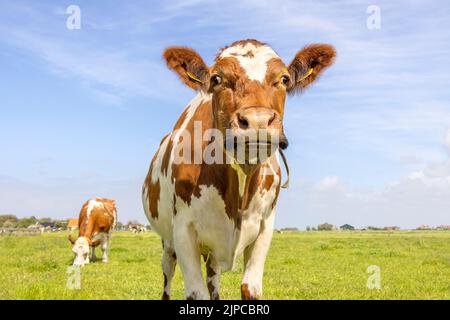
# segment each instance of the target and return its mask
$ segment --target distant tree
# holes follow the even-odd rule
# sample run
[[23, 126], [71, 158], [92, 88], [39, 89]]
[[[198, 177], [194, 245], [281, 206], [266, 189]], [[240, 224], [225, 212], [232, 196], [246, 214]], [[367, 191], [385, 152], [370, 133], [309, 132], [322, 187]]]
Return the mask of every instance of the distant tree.
[[68, 223], [68, 220], [56, 220], [55, 223], [55, 227], [60, 228], [66, 228]]
[[329, 231], [333, 230], [333, 225], [328, 223], [322, 223], [324, 224], [319, 224], [317, 228], [320, 231]]
[[123, 230], [124, 228], [124, 224], [122, 222], [118, 221], [116, 224], [116, 230]]
[[312, 227], [311, 230], [313, 231], [317, 231], [317, 228], [316, 227]]
[[3, 228], [15, 228], [17, 224], [17, 219], [16, 221], [14, 220], [7, 220], [2, 224]]
[[16, 223], [16, 227], [19, 228], [26, 228], [30, 226], [31, 225], [35, 224], [37, 221], [38, 220], [34, 217], [28, 217], [21, 219]]
[[307, 226], [306, 229], [306, 231], [311, 231], [311, 230], [310, 226]]
[[339, 227], [341, 228], [339, 229], [344, 230], [354, 230], [355, 228], [353, 226], [348, 224], [345, 224]]
[[4, 223], [9, 220], [10, 221], [17, 222], [18, 220], [18, 219], [15, 215], [5, 214], [4, 215], [0, 215], [0, 227], [3, 226]]
[[295, 232], [299, 231], [297, 227], [285, 227], [287, 228], [282, 228], [279, 230], [284, 231], [289, 231], [293, 232], [291, 231]]
[[38, 222], [44, 223], [48, 223], [53, 222], [51, 218], [46, 217], [38, 219], [40, 221]]
[[139, 221], [135, 220], [129, 220], [127, 224], [127, 226], [134, 225], [140, 225]]

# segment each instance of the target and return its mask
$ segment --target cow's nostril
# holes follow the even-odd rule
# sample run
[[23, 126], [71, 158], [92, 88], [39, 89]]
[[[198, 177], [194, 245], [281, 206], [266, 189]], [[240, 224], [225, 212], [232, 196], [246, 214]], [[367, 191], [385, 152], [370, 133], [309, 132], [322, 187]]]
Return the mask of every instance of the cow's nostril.
[[243, 129], [247, 129], [249, 125], [248, 120], [240, 115], [238, 113], [238, 117], [237, 115], [239, 126]]

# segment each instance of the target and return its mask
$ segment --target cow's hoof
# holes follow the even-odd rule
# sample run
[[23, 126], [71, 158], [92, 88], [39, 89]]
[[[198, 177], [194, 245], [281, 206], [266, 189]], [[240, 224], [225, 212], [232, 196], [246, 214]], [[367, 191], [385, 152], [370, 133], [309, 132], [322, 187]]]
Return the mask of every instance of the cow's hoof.
[[198, 291], [194, 291], [187, 295], [186, 296], [186, 300], [208, 300], [209, 298], [210, 297], [206, 294], [202, 294], [202, 293]]
[[214, 292], [210, 294], [210, 299], [213, 300], [220, 300], [220, 296], [219, 293], [215, 292]]
[[163, 292], [161, 299], [162, 300], [170, 300], [170, 295], [169, 295], [165, 292]]
[[251, 287], [246, 283], [245, 283], [241, 285], [241, 296], [242, 300], [259, 300], [261, 297], [261, 293], [255, 287]]

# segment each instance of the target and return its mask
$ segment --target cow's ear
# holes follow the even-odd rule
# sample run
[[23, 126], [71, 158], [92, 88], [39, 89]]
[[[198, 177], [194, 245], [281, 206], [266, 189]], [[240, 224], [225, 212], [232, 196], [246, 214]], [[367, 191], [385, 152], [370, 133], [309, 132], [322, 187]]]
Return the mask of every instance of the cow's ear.
[[206, 82], [208, 82], [209, 76], [209, 69], [204, 62], [198, 53], [192, 49], [184, 47], [169, 47], [164, 51], [163, 56], [169, 68], [176, 72], [184, 83], [195, 90], [199, 90], [206, 87]]
[[336, 52], [333, 46], [326, 44], [313, 44], [303, 48], [303, 49], [298, 52], [288, 68], [290, 74], [292, 79], [290, 88], [288, 90], [289, 93], [294, 93], [302, 90], [307, 87], [317, 79], [323, 71], [333, 63], [336, 55]]

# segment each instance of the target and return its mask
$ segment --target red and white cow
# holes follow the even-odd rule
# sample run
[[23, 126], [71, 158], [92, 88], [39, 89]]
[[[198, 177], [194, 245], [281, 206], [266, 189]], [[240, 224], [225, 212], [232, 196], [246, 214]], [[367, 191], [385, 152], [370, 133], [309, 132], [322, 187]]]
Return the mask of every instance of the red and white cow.
[[[102, 261], [107, 263], [112, 232], [116, 225], [117, 219], [117, 213], [115, 201], [113, 200], [102, 198], [96, 198], [88, 201], [83, 205], [78, 219], [79, 235], [75, 241], [70, 234], [69, 239], [73, 246], [72, 251], [76, 254], [72, 265], [79, 266], [83, 266], [89, 263], [90, 259], [94, 261], [96, 260], [95, 249], [100, 244], [103, 252]], [[91, 257], [89, 260], [89, 253], [91, 247]]]
[[[182, 114], [171, 133], [164, 137], [157, 152], [153, 158], [143, 187], [142, 198], [145, 212], [153, 229], [161, 236], [163, 244], [162, 266], [164, 277], [163, 299], [169, 299], [171, 283], [177, 259], [183, 273], [186, 299], [208, 299], [219, 299], [220, 271], [233, 269], [239, 257], [244, 254], [244, 275], [241, 286], [242, 299], [257, 299], [262, 297], [262, 282], [264, 265], [272, 237], [276, 203], [280, 187], [281, 174], [279, 160], [279, 148], [287, 148], [287, 140], [283, 133], [283, 115], [286, 94], [300, 91], [310, 85], [334, 61], [335, 51], [332, 46], [324, 44], [313, 44], [299, 51], [289, 66], [285, 65], [272, 48], [256, 40], [242, 40], [222, 49], [216, 58], [213, 67], [208, 67], [194, 50], [184, 47], [171, 47], [165, 50], [164, 57], [169, 68], [175, 71], [184, 83], [198, 92]], [[221, 149], [209, 154], [213, 158], [218, 155], [223, 156], [227, 161], [206, 161], [205, 156], [212, 141], [219, 142]], [[275, 148], [270, 148], [267, 157], [250, 157], [250, 150], [264, 147], [277, 140]], [[250, 138], [238, 139], [251, 131], [267, 131], [268, 139]], [[207, 280], [203, 282], [200, 255], [206, 260]], [[244, 149], [244, 161], [238, 161], [234, 147]], [[205, 134], [213, 129], [222, 134], [223, 142], [218, 135]], [[186, 139], [196, 135], [195, 130], [200, 130], [200, 139]], [[191, 147], [183, 150], [181, 155], [179, 145]], [[179, 161], [180, 156], [190, 161]]]

